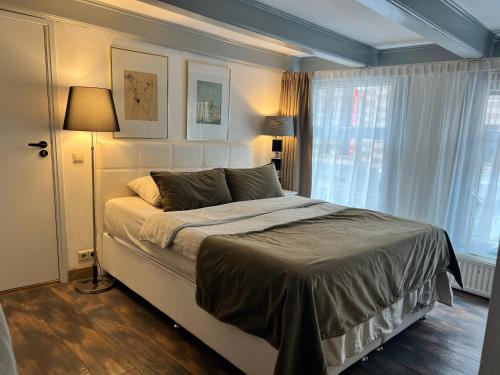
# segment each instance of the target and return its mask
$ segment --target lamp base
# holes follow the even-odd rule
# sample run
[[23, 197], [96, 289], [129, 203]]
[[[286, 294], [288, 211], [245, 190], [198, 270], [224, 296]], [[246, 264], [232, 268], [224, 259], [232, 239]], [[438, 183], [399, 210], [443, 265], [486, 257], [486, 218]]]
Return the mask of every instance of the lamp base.
[[75, 290], [80, 293], [85, 294], [94, 294], [101, 293], [110, 289], [114, 286], [116, 280], [105, 277], [98, 277], [97, 284], [94, 284], [92, 278], [83, 279], [78, 281], [75, 286]]

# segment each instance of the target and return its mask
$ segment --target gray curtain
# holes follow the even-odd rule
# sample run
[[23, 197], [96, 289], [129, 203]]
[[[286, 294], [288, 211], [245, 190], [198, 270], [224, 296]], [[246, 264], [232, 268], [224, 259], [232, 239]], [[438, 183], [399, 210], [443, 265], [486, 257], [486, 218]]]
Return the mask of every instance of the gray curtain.
[[299, 195], [309, 197], [311, 193], [312, 167], [312, 125], [311, 106], [310, 102], [311, 98], [311, 73], [295, 72], [285, 72], [282, 78], [280, 100], [280, 111], [281, 115], [294, 117], [295, 137], [283, 137], [282, 166], [281, 174], [283, 188], [289, 190], [298, 191]]

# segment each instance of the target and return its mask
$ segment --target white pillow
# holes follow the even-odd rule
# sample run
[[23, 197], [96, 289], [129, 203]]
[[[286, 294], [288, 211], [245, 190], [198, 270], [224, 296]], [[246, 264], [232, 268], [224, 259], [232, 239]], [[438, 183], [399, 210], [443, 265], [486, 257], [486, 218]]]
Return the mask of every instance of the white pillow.
[[160, 193], [156, 184], [151, 176], [142, 176], [131, 181], [126, 185], [130, 188], [145, 201], [152, 205], [157, 207], [161, 206], [161, 197]]

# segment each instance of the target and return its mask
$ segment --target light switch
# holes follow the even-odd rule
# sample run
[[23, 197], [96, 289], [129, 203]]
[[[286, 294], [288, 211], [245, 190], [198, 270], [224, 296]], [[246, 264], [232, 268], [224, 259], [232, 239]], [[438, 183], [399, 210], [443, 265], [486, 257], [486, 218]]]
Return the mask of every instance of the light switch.
[[84, 161], [84, 153], [80, 151], [78, 152], [74, 152], [72, 153], [73, 163], [83, 163]]

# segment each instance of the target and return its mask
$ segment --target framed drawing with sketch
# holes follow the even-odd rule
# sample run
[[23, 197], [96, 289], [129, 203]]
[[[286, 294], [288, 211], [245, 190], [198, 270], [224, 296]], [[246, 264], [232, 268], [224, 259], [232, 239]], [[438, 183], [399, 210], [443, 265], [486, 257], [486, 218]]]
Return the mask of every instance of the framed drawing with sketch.
[[168, 58], [164, 56], [113, 47], [111, 49], [112, 81], [113, 95], [121, 132], [113, 134], [115, 138], [167, 138], [168, 82]]
[[188, 87], [187, 110], [187, 139], [203, 139], [208, 140], [212, 139], [223, 140], [228, 140], [230, 88], [230, 69], [226, 66], [201, 63], [188, 61]]

